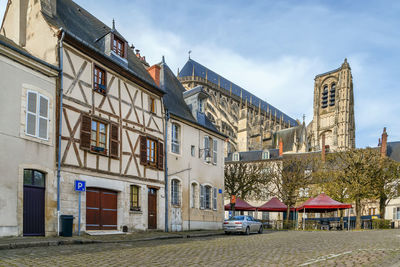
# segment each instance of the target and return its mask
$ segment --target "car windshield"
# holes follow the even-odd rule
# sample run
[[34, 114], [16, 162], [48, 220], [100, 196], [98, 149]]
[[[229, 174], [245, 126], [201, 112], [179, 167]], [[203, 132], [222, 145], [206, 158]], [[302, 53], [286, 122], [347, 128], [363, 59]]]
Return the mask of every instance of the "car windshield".
[[228, 219], [232, 221], [233, 220], [240, 221], [244, 220], [244, 217], [246, 216], [234, 216]]

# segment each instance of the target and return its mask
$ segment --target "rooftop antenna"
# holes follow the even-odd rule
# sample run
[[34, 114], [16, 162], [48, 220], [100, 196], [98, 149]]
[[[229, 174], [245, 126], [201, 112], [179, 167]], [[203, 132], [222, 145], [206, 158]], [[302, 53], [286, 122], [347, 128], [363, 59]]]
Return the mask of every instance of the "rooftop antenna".
[[190, 56], [190, 54], [193, 52], [190, 50], [188, 51], [189, 59], [191, 59]]
[[162, 59], [162, 63], [165, 64], [165, 58], [163, 54]]
[[112, 29], [115, 30], [115, 21], [113, 17], [112, 24]]
[[307, 115], [303, 114], [303, 123], [305, 123], [305, 120], [306, 116]]

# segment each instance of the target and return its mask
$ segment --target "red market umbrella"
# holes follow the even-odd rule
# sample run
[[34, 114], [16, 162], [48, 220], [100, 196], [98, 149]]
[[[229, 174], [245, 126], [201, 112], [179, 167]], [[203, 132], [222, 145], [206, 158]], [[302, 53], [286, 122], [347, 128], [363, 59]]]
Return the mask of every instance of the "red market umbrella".
[[278, 199], [279, 198], [274, 197], [261, 206], [257, 208], [258, 211], [262, 211], [279, 212], [283, 212], [287, 211], [287, 206]]
[[320, 195], [313, 199], [311, 198], [302, 204], [301, 206], [297, 207], [297, 210], [301, 212], [305, 210], [313, 212], [321, 212], [325, 211], [327, 212], [345, 209], [352, 208], [352, 205], [339, 202], [334, 200], [322, 192]]
[[[255, 211], [256, 209], [257, 208], [249, 204], [245, 201], [239, 198], [236, 198], [235, 210], [238, 211]], [[224, 207], [227, 211], [231, 210], [231, 204], [229, 203], [224, 206]]]

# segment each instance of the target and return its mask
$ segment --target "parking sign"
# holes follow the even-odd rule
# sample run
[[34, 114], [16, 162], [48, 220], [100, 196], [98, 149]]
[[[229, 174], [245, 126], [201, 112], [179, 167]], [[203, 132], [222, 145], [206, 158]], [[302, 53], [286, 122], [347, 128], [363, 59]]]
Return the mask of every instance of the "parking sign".
[[75, 191], [85, 191], [86, 189], [86, 183], [85, 181], [75, 180]]

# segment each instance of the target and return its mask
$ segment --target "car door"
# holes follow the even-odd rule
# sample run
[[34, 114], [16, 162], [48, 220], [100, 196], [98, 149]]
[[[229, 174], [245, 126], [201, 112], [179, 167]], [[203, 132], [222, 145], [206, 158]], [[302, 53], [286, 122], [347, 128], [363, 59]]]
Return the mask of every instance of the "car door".
[[251, 216], [247, 216], [247, 219], [250, 229], [251, 232], [254, 232], [254, 226], [255, 228], [254, 224], [254, 221], [252, 217]]

